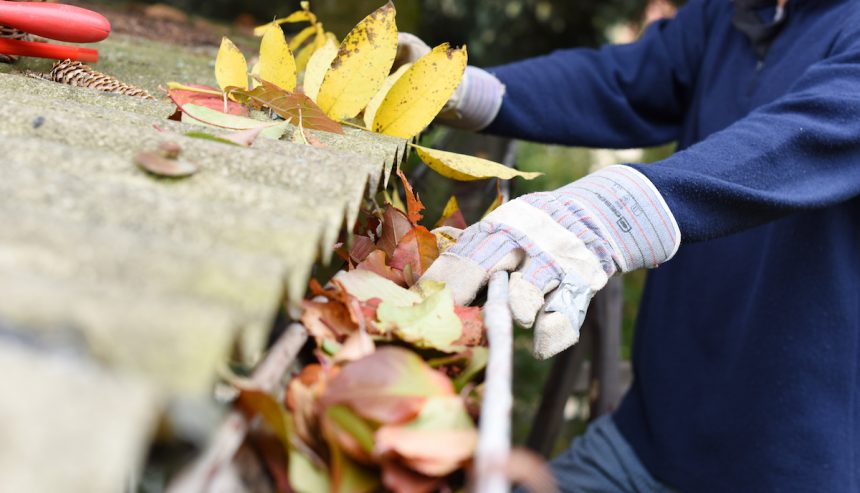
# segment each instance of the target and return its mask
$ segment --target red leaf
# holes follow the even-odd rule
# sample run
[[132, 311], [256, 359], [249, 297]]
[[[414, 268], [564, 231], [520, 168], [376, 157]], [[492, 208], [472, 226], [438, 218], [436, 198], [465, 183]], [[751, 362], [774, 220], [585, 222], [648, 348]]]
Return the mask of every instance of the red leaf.
[[412, 278], [410, 283], [410, 276], [405, 276], [408, 284], [413, 284], [439, 256], [439, 252], [435, 235], [422, 226], [417, 226], [403, 237], [397, 246], [390, 262], [391, 267], [407, 273], [407, 266]]
[[340, 124], [330, 118], [307, 96], [301, 93], [294, 93], [286, 91], [263, 80], [262, 85], [249, 91], [237, 88], [226, 88], [229, 94], [252, 105], [257, 109], [268, 108], [283, 118], [289, 120], [293, 125], [298, 126], [300, 121], [303, 128], [324, 131], [343, 135], [343, 130]]
[[290, 382], [287, 388], [286, 399], [287, 408], [291, 411], [294, 425], [294, 430], [301, 440], [317, 452], [324, 450], [320, 438], [320, 427], [318, 413], [318, 398], [324, 392], [327, 382], [335, 376], [340, 368], [332, 367], [327, 370], [317, 364], [312, 364], [307, 366], [294, 378]]
[[393, 493], [431, 493], [438, 490], [437, 489], [443, 480], [439, 478], [433, 478], [425, 476], [410, 470], [394, 460], [388, 460], [383, 462], [382, 467], [382, 478], [384, 486]]
[[377, 274], [401, 286], [407, 286], [402, 272], [393, 268], [386, 264], [387, 255], [381, 250], [375, 250], [365, 258], [366, 259], [357, 265], [356, 269], [368, 270]]
[[353, 241], [352, 247], [349, 252], [349, 256], [356, 262], [361, 262], [376, 249], [376, 245], [374, 243], [369, 237], [361, 235], [355, 235]]
[[400, 242], [414, 227], [405, 214], [390, 205], [387, 205], [383, 215], [381, 237], [378, 246], [387, 254], [389, 258], [393, 257], [396, 247]]
[[470, 346], [483, 345], [485, 341], [485, 333], [483, 319], [480, 307], [471, 307], [455, 306], [455, 312], [462, 324], [462, 336], [457, 340], [452, 343], [452, 346]]
[[353, 411], [362, 417], [378, 423], [397, 424], [406, 422], [417, 416], [428, 397], [454, 395], [453, 385], [447, 377], [430, 367], [415, 353], [398, 347], [383, 347], [367, 357], [346, 365], [334, 379], [330, 381], [320, 400], [321, 404], [326, 407], [342, 404], [348, 405]]
[[467, 228], [467, 224], [455, 196], [452, 196], [449, 200], [440, 218], [433, 227], [436, 228], [447, 226], [462, 229]]
[[[229, 100], [226, 103], [226, 112], [225, 109], [225, 98], [219, 95], [202, 93], [180, 89], [170, 89], [167, 94], [173, 102], [180, 108], [186, 104], [192, 104], [206, 107], [221, 112], [234, 115], [245, 116], [249, 116], [250, 112], [246, 106]], [[201, 89], [220, 92], [218, 89], [202, 85], [189, 84], [188, 86]]]
[[401, 180], [405, 191], [407, 202], [407, 214], [408, 218], [413, 225], [417, 226], [419, 222], [423, 217], [421, 211], [425, 209], [425, 207], [418, 196], [414, 192], [411, 186], [402, 170], [398, 167], [397, 173]]

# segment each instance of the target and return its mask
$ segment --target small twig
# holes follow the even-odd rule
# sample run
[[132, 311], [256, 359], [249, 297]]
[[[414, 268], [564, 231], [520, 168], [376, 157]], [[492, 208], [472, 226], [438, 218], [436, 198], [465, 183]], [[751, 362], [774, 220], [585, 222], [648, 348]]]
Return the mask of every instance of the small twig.
[[[167, 489], [168, 493], [205, 493], [223, 467], [230, 464], [235, 454], [240, 447], [248, 431], [249, 425], [243, 414], [235, 410], [230, 412], [213, 436], [211, 441], [202, 455], [194, 462], [185, 468], [171, 483]], [[292, 324], [279, 338], [255, 370], [250, 380], [253, 385], [266, 392], [274, 392], [279, 386], [284, 375], [289, 369], [308, 337], [306, 329], [301, 324]]]
[[480, 435], [476, 453], [475, 476], [473, 483], [473, 491], [479, 493], [506, 493], [511, 489], [507, 473], [511, 444], [512, 378], [512, 355], [513, 333], [511, 314], [508, 303], [508, 272], [496, 272], [490, 279], [487, 301], [483, 307], [484, 320], [489, 342], [489, 354], [480, 419]]

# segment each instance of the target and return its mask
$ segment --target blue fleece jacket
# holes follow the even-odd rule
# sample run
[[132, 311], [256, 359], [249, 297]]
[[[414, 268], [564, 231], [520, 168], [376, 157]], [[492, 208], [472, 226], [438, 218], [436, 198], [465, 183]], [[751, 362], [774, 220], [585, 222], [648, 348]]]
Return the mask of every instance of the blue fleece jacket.
[[748, 39], [732, 26], [733, 4], [728, 0], [691, 0], [674, 19], [656, 23], [636, 43], [593, 50], [575, 49], [492, 69], [508, 89], [500, 113], [488, 131], [533, 140], [575, 145], [623, 148], [680, 142], [676, 155], [653, 165], [633, 165], [650, 179], [665, 198], [679, 224], [684, 243], [676, 257], [650, 274], [640, 312], [634, 347], [635, 382], [613, 419], [653, 475], [670, 486], [689, 492], [860, 492], [860, 15], [860, 2], [847, 0], [790, 0], [787, 22], [760, 64]]

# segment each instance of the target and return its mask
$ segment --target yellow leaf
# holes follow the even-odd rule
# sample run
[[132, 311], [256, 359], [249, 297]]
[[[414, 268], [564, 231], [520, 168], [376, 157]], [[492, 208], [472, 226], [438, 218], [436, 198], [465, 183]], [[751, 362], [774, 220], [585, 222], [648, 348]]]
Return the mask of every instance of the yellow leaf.
[[377, 132], [406, 139], [410, 139], [426, 128], [443, 108], [461, 81], [467, 64], [466, 48], [454, 49], [445, 43], [436, 47], [428, 54], [417, 61], [389, 91], [376, 114], [372, 129]]
[[251, 89], [255, 89], [261, 85], [257, 79], [260, 78], [260, 61], [257, 61], [253, 66], [250, 73], [251, 75], [251, 79], [250, 83], [251, 85]]
[[397, 32], [394, 4], [390, 2], [365, 18], [351, 31], [340, 45], [339, 52], [327, 73], [321, 86], [317, 101], [320, 107], [333, 119], [340, 120], [355, 117], [381, 88], [390, 72], [397, 50]]
[[248, 89], [248, 83], [247, 64], [244, 56], [234, 43], [226, 37], [224, 37], [216, 59], [215, 73], [220, 88], [224, 90], [228, 87], [238, 87], [244, 89]]
[[303, 87], [306, 95], [315, 101], [319, 92], [320, 87], [327, 71], [338, 52], [338, 45], [333, 39], [328, 39], [322, 47], [315, 51], [309, 60], [305, 71]]
[[198, 87], [194, 87], [186, 85], [181, 83], [175, 82], [168, 82], [167, 85], [168, 89], [173, 90], [182, 90], [186, 91], [219, 96], [223, 95], [222, 91], [217, 91], [205, 89]]
[[314, 27], [316, 34], [312, 42], [305, 44], [298, 52], [296, 58], [297, 70], [301, 72], [305, 71], [310, 59], [315, 52], [325, 44], [326, 40], [326, 34], [321, 23], [317, 23]]
[[269, 82], [287, 91], [293, 92], [296, 87], [296, 62], [279, 26], [271, 26], [263, 37], [260, 47], [259, 76], [262, 80]]
[[299, 49], [307, 40], [317, 32], [317, 28], [315, 24], [305, 28], [297, 34], [290, 40], [289, 45], [290, 49], [295, 51]]
[[268, 28], [273, 25], [279, 26], [286, 23], [310, 22], [312, 24], [317, 22], [317, 18], [313, 13], [309, 11], [309, 4], [306, 2], [302, 2], [302, 10], [294, 12], [287, 17], [278, 19], [266, 24], [259, 26], [254, 29], [254, 36], [259, 37], [263, 36]]
[[375, 116], [390, 90], [395, 84], [406, 72], [413, 64], [405, 64], [387, 78], [381, 89], [377, 93], [368, 104], [364, 112], [364, 122], [367, 129], [372, 129]]
[[510, 179], [518, 176], [530, 180], [542, 175], [544, 173], [519, 171], [498, 163], [472, 156], [437, 150], [410, 144], [417, 152], [422, 161], [439, 174], [458, 181], [471, 181], [491, 178]]

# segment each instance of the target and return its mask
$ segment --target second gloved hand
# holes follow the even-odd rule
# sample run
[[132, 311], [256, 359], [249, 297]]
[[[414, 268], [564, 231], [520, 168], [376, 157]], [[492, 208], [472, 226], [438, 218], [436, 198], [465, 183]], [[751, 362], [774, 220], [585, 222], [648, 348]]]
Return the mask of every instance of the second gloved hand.
[[644, 175], [627, 166], [611, 166], [553, 192], [530, 194], [504, 204], [481, 221], [465, 230], [455, 245], [438, 259], [423, 277], [446, 282], [458, 304], [469, 304], [492, 273], [501, 270], [512, 271], [509, 289], [510, 307], [515, 321], [525, 327], [534, 327], [534, 355], [539, 358], [548, 358], [577, 342], [588, 305], [594, 294], [604, 287], [610, 275], [646, 267], [654, 267], [669, 259], [679, 247], [680, 235], [675, 220], [659, 193]]
[[[438, 122], [451, 127], [472, 131], [479, 131], [489, 126], [498, 114], [501, 107], [505, 91], [504, 85], [492, 74], [480, 68], [468, 66], [461, 82], [442, 111], [437, 118]], [[398, 49], [392, 71], [405, 64], [414, 62], [431, 51], [430, 47], [419, 38], [409, 33], [398, 33]]]

